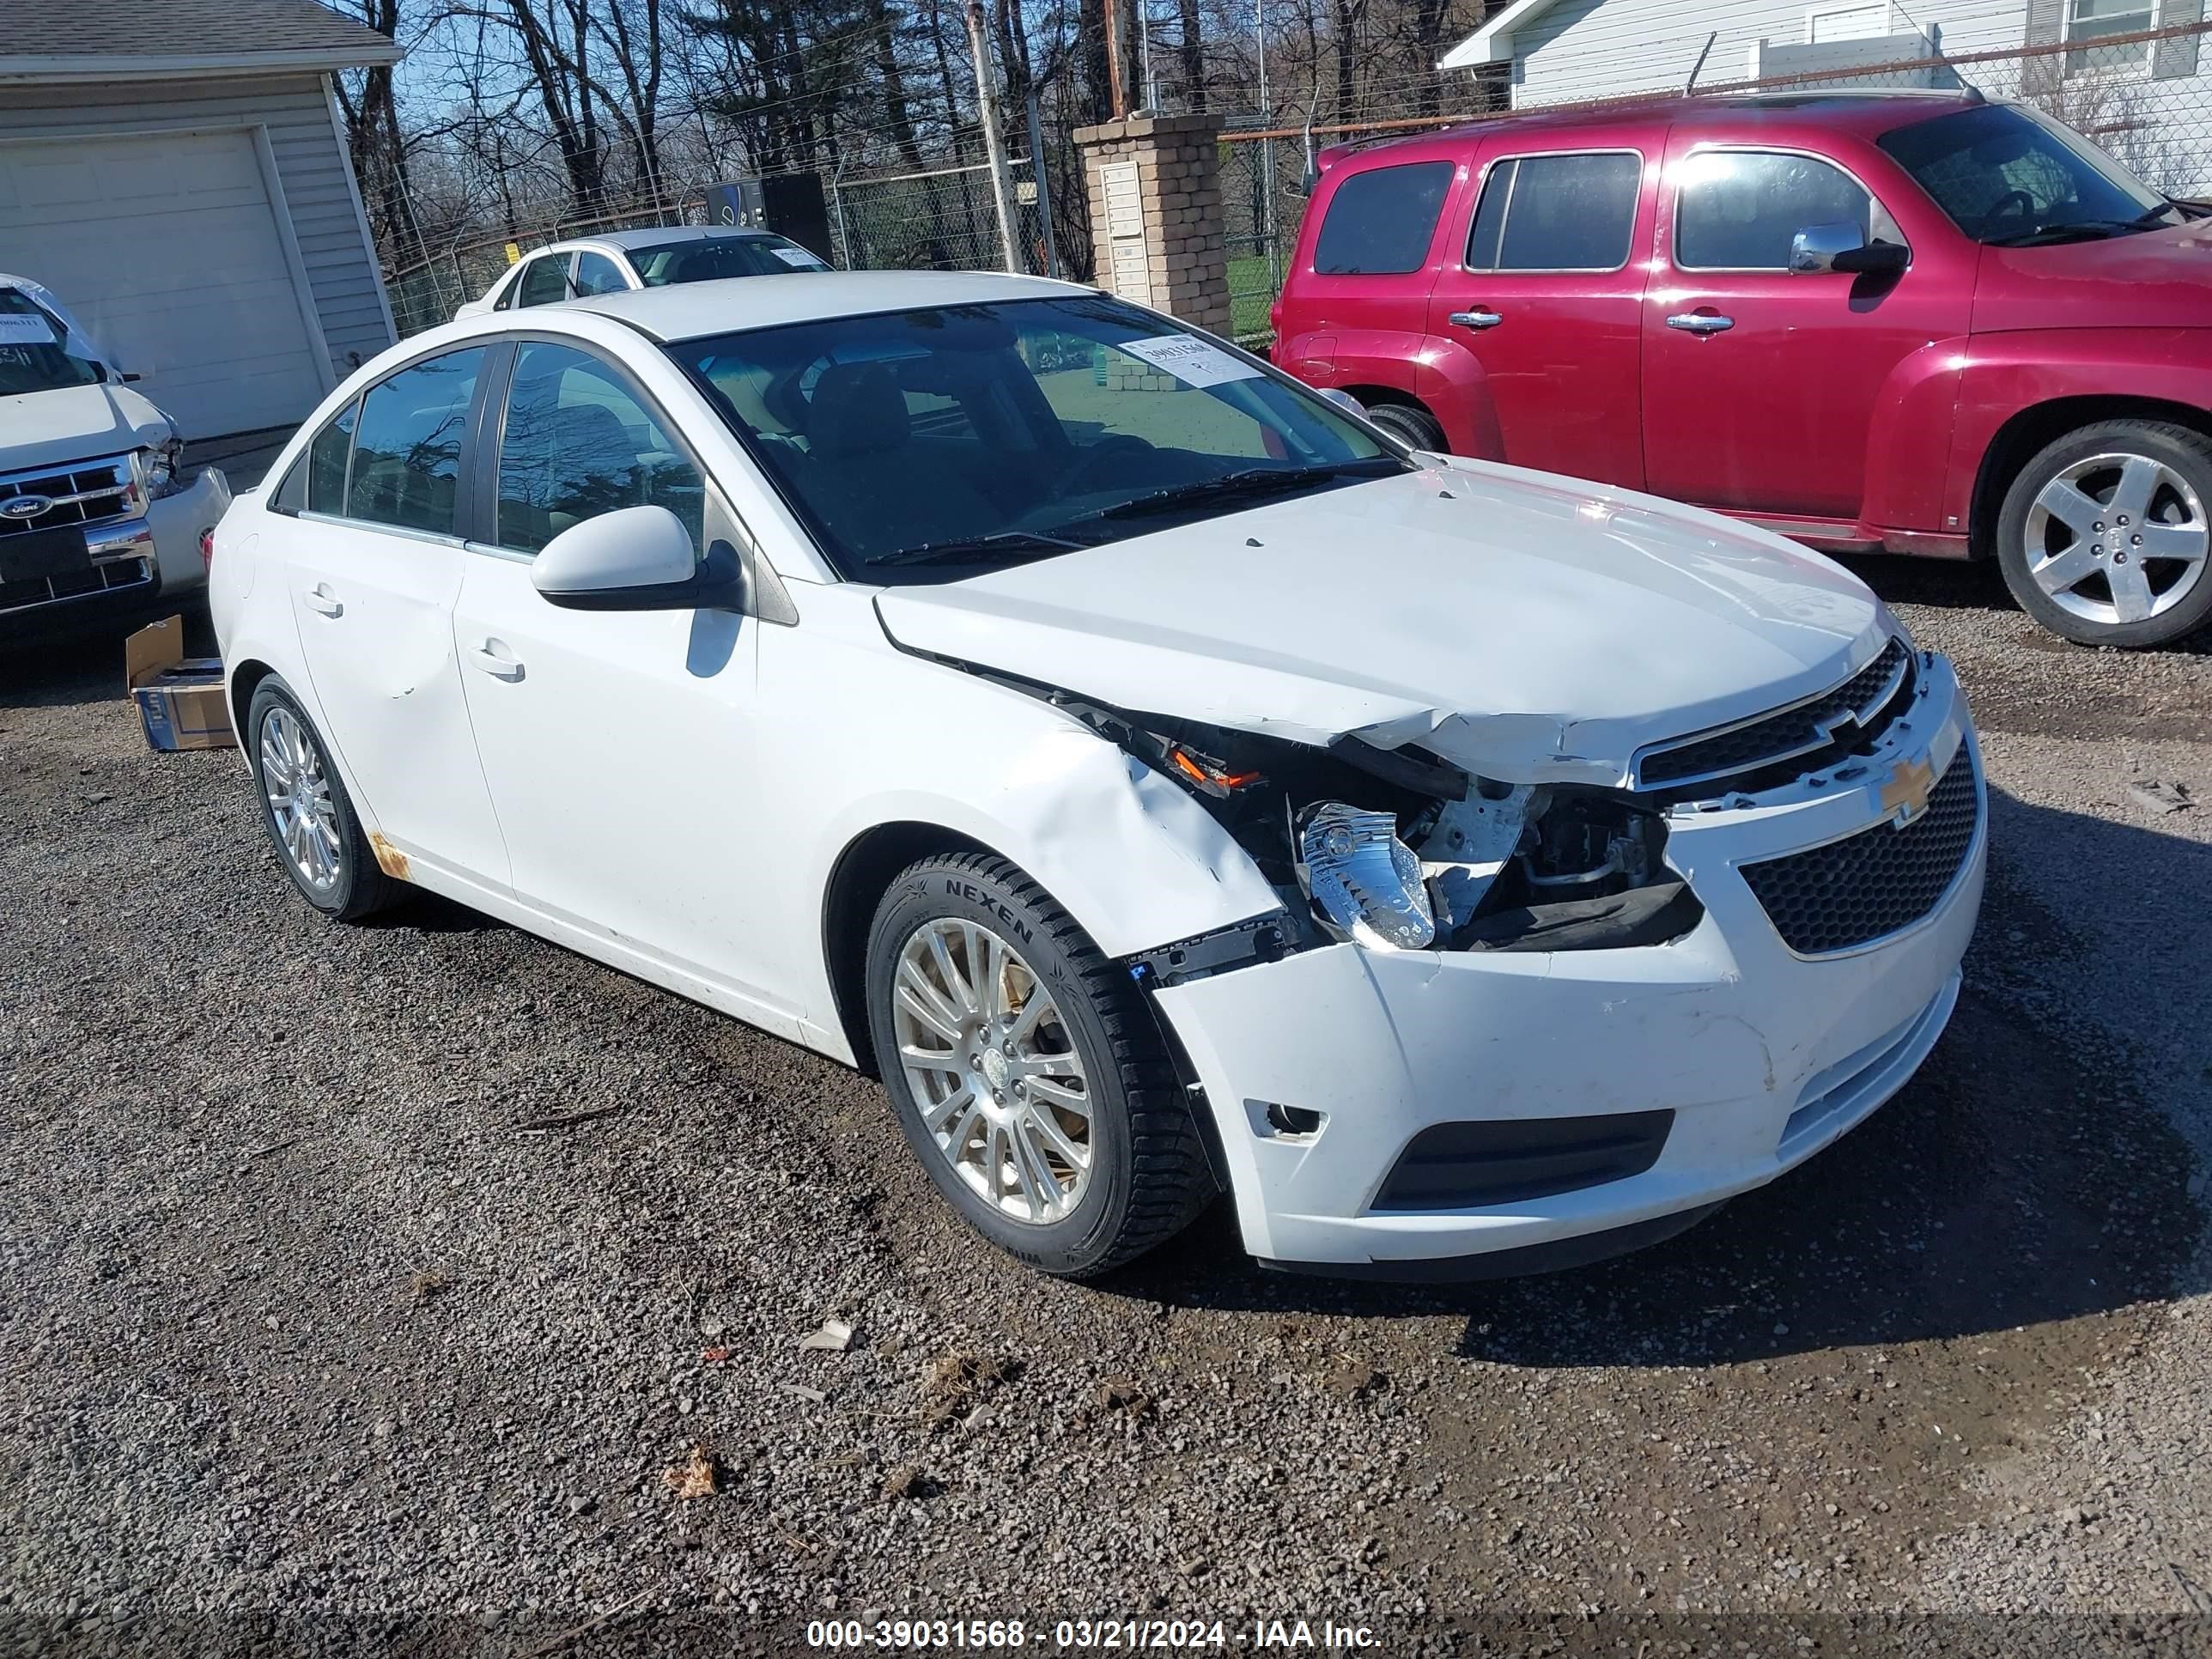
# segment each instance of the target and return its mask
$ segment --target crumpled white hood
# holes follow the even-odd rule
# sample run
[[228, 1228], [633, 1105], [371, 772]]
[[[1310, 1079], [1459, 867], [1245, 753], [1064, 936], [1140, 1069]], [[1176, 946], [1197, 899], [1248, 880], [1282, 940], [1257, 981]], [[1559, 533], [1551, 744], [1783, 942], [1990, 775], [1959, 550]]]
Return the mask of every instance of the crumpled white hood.
[[1491, 777], [1619, 782], [1639, 746], [1746, 717], [1829, 688], [1875, 654], [1890, 623], [1871, 591], [1831, 561], [1763, 532], [1652, 498], [1478, 462], [1456, 460], [1407, 476], [1340, 489], [943, 585], [888, 587], [877, 599], [884, 626], [898, 644], [1033, 679], [1109, 704], [1320, 744], [1348, 732], [1387, 748], [1412, 742]]
[[0, 473], [124, 453], [167, 441], [174, 433], [173, 424], [153, 403], [127, 386], [113, 383], [71, 387], [0, 398]]

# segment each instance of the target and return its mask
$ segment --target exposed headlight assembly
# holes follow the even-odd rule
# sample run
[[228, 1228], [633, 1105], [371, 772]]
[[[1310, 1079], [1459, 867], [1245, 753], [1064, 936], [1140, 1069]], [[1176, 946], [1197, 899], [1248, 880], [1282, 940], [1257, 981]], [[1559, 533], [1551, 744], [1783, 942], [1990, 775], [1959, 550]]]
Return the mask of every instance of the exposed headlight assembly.
[[144, 452], [142, 461], [142, 477], [148, 500], [160, 500], [175, 492], [183, 486], [178, 477], [178, 467], [183, 446], [181, 438], [173, 436], [163, 443]]
[[1396, 821], [1391, 814], [1362, 810], [1329, 800], [1308, 807], [1298, 817], [1299, 876], [1310, 898], [1327, 919], [1362, 945], [1395, 949], [1422, 949], [1436, 938], [1436, 920], [1419, 859], [1396, 836]]

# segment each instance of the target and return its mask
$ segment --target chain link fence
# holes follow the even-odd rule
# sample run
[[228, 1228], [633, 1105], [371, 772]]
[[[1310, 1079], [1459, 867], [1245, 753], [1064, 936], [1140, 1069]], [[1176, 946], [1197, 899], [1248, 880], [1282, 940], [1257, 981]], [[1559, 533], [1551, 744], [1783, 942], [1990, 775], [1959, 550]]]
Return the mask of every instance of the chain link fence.
[[[977, 161], [899, 174], [823, 179], [832, 247], [826, 251], [832, 263], [844, 269], [1004, 270], [1005, 258], [988, 165]], [[706, 224], [708, 221], [702, 191], [682, 198], [586, 216], [562, 216], [458, 245], [386, 276], [396, 327], [403, 338], [449, 319], [459, 305], [482, 295], [519, 257], [550, 242], [615, 230]], [[1065, 205], [1055, 198], [1050, 172], [1041, 192], [1030, 157], [1008, 161], [1018, 259], [1024, 270], [1039, 275], [1063, 269], [1059, 254], [1066, 244]], [[1051, 198], [1059, 234], [1050, 234], [1044, 208]]]
[[[2097, 36], [2094, 46], [2077, 41], [1814, 70], [1696, 87], [1699, 97], [1852, 89], [1972, 88], [1990, 100], [2023, 101], [2067, 123], [2154, 187], [2181, 200], [2212, 198], [2212, 23], [2198, 22]], [[1261, 345], [1272, 337], [1268, 317], [1306, 205], [1304, 182], [1309, 152], [1335, 144], [1374, 142], [1533, 112], [1525, 107], [1488, 114], [1400, 118], [1345, 125], [1289, 125], [1262, 116], [1244, 118], [1222, 135], [1220, 179], [1232, 309], [1238, 340]], [[1677, 94], [1680, 88], [1658, 88], [1613, 98], [1542, 105], [1546, 113], [1614, 108]]]

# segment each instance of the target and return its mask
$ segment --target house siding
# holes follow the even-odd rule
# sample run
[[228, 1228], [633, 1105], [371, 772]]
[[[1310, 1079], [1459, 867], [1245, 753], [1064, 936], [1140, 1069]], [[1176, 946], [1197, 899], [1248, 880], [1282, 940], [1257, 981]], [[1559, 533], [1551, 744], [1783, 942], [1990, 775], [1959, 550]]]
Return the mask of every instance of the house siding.
[[[1711, 30], [1717, 33], [1699, 76], [1701, 84], [1740, 81], [1753, 72], [1757, 43], [1763, 38], [1778, 46], [1805, 42], [1809, 12], [1842, 8], [1848, 0], [1736, 0], [1708, 7], [1688, 17], [1673, 0], [1560, 0], [1516, 33], [1512, 90], [1515, 106], [1532, 106], [1682, 88]], [[1957, 0], [1957, 3], [1893, 4], [1890, 27], [1899, 35], [1918, 29], [1932, 32], [1946, 53], [1960, 54], [2016, 48], [2029, 40], [2029, 0], [1992, 5], [1986, 0]], [[2000, 61], [1969, 70], [1971, 77], [1995, 95], [2014, 92], [2018, 66]], [[2162, 0], [2161, 21], [2199, 16], [2203, 0]], [[2173, 81], [2160, 81], [2160, 96], [2181, 95]], [[2037, 0], [2055, 18], [2062, 0]], [[2191, 92], [2206, 90], [2202, 76], [2190, 78]]]
[[86, 133], [115, 134], [173, 130], [265, 127], [283, 200], [277, 209], [289, 218], [336, 379], [392, 343], [393, 336], [378, 268], [362, 232], [347, 156], [334, 123], [323, 76], [298, 75], [247, 79], [10, 87], [0, 94], [0, 139]]

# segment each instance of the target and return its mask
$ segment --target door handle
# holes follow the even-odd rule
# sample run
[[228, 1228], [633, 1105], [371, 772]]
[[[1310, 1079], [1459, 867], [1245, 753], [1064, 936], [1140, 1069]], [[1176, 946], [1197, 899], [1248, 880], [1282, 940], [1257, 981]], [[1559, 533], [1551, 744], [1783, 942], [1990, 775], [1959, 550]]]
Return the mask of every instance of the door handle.
[[1455, 312], [1449, 314], [1449, 320], [1452, 325], [1474, 330], [1485, 330], [1497, 326], [1504, 320], [1501, 313], [1485, 308], [1479, 307], [1472, 310]]
[[494, 678], [510, 682], [521, 680], [524, 674], [524, 664], [506, 653], [505, 648], [495, 641], [488, 639], [480, 645], [469, 648], [465, 653], [471, 665]]
[[336, 617], [343, 614], [343, 606], [326, 583], [319, 583], [303, 594], [304, 602], [310, 609], [325, 617]]
[[1727, 331], [1734, 326], [1734, 319], [1707, 311], [1680, 313], [1668, 317], [1666, 321], [1668, 327], [1701, 336], [1710, 336]]

